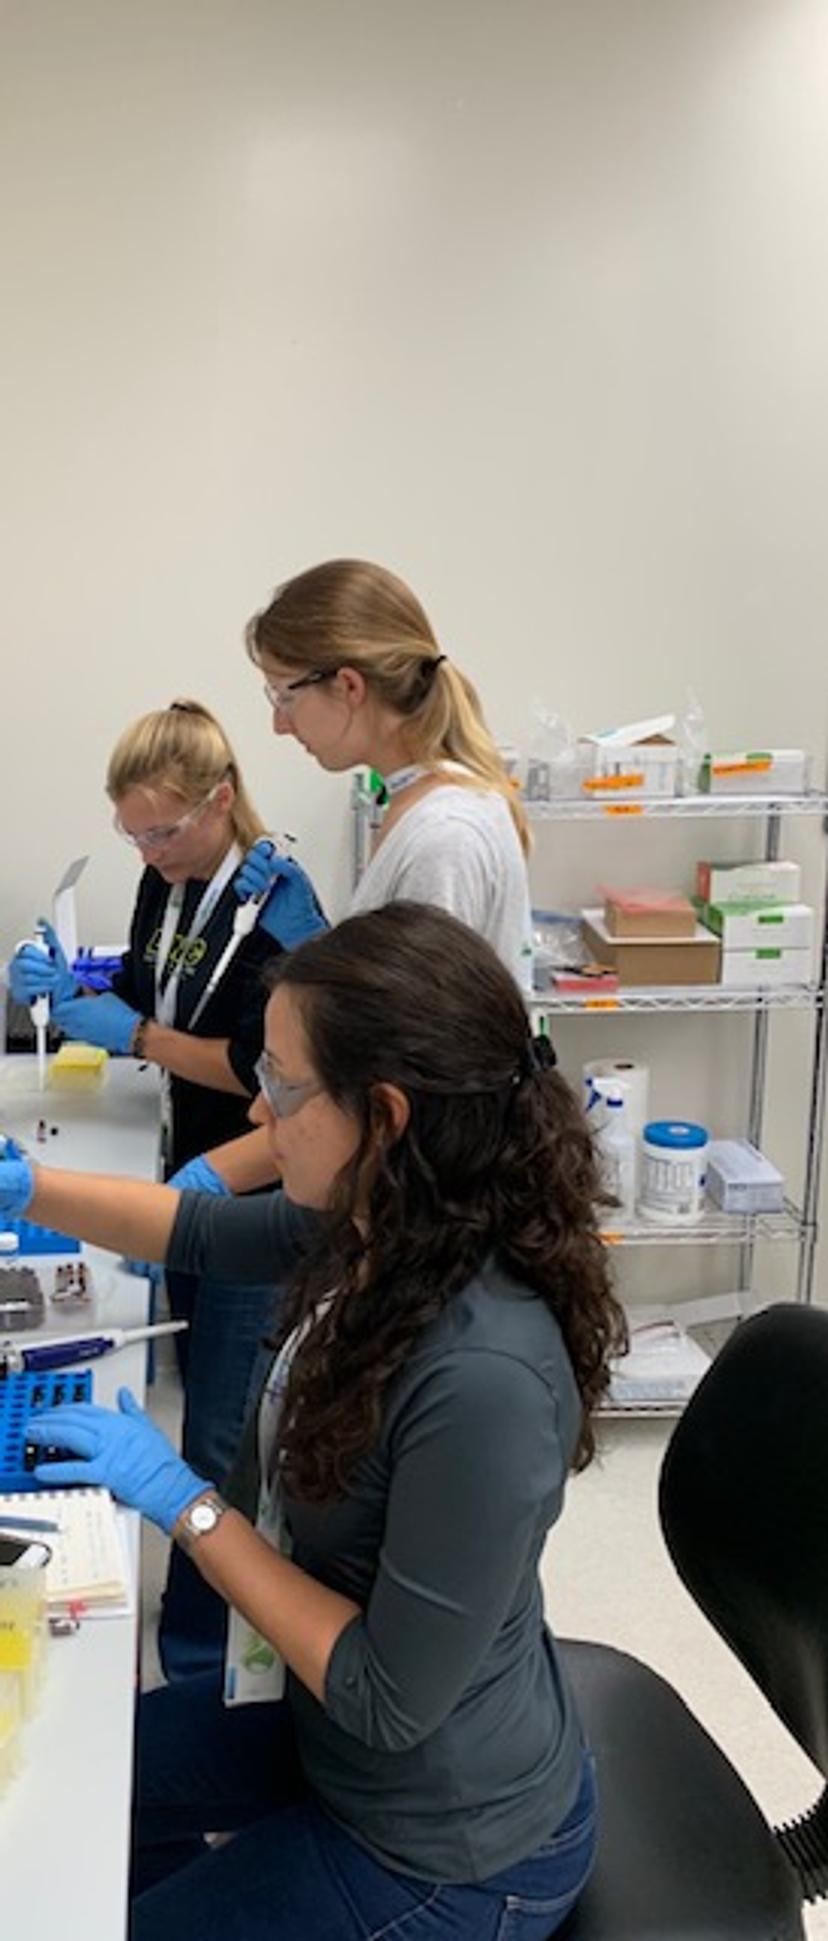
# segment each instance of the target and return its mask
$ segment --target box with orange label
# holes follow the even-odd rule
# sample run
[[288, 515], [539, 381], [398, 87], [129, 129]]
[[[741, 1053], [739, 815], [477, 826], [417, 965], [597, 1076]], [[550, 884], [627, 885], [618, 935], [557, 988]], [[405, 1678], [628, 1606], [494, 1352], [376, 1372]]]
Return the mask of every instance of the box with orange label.
[[577, 744], [579, 757], [585, 771], [581, 784], [581, 793], [598, 802], [633, 800], [645, 796], [674, 796], [677, 791], [678, 762], [679, 750], [671, 735], [675, 717], [668, 715], [585, 736]]
[[704, 757], [699, 774], [699, 792], [719, 795], [723, 794], [796, 795], [808, 792], [810, 760], [805, 751], [797, 749], [770, 749], [764, 750], [711, 753]]

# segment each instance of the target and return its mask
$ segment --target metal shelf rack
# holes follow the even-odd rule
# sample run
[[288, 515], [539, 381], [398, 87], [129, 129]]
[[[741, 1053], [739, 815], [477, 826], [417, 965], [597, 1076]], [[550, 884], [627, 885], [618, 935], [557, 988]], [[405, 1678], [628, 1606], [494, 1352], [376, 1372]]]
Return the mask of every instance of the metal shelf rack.
[[[813, 1013], [813, 1031], [801, 1207], [787, 1201], [783, 1212], [774, 1215], [734, 1216], [707, 1210], [702, 1220], [690, 1226], [665, 1226], [636, 1219], [605, 1233], [606, 1243], [619, 1246], [739, 1246], [741, 1288], [751, 1290], [755, 1246], [759, 1241], [788, 1242], [798, 1248], [796, 1297], [803, 1302], [811, 1302], [818, 1231], [817, 1218], [825, 1123], [826, 1070], [828, 1062], [828, 847], [826, 843], [819, 970], [815, 981], [804, 985], [731, 988], [720, 986], [629, 988], [613, 993], [548, 994], [528, 1001], [539, 1029], [551, 1017], [612, 1012], [617, 1014], [746, 1013], [754, 1015], [746, 1137], [761, 1148], [770, 1019], [775, 1010], [804, 1010]], [[632, 819], [705, 820], [745, 819], [764, 824], [764, 860], [778, 860], [783, 817], [819, 817], [828, 837], [828, 793], [814, 790], [798, 795], [689, 795], [606, 802], [580, 797], [557, 797], [546, 803], [525, 801], [527, 816], [536, 822], [576, 820], [622, 822]], [[352, 796], [354, 881], [366, 864], [371, 834], [383, 818], [364, 776], [356, 776]], [[609, 1408], [601, 1413], [629, 1416], [678, 1413], [681, 1404]]]

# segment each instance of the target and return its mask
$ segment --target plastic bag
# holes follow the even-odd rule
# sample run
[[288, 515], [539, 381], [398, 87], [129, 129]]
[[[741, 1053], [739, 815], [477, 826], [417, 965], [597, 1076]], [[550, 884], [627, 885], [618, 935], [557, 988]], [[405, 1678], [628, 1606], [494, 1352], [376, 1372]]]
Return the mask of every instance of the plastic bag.
[[703, 759], [710, 745], [705, 717], [701, 704], [694, 690], [687, 686], [684, 710], [678, 716], [676, 726], [676, 737], [681, 753], [681, 793], [694, 794], [699, 790], [699, 775]]
[[555, 797], [576, 795], [578, 791], [579, 760], [576, 737], [570, 724], [560, 715], [549, 709], [542, 700], [534, 698], [531, 707], [532, 728], [527, 755], [525, 790], [527, 801], [548, 802]]

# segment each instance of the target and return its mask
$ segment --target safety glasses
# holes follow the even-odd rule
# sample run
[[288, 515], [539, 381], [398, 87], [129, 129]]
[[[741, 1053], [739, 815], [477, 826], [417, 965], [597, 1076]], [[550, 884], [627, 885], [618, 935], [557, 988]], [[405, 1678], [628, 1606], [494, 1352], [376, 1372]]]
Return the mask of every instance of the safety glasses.
[[316, 1080], [289, 1083], [276, 1077], [271, 1070], [267, 1053], [263, 1052], [254, 1066], [256, 1079], [261, 1092], [274, 1116], [278, 1118], [286, 1118], [296, 1114], [308, 1100], [324, 1091], [324, 1086]]
[[268, 680], [264, 680], [264, 692], [269, 703], [274, 710], [284, 713], [292, 709], [296, 695], [305, 689], [321, 683], [334, 677], [335, 670], [318, 670], [285, 683], [281, 688]]
[[186, 827], [196, 822], [213, 799], [221, 785], [219, 781], [200, 802], [173, 823], [153, 827], [139, 833], [132, 833], [124, 827], [118, 814], [113, 817], [113, 825], [117, 833], [130, 845], [140, 849], [150, 851], [162, 848], [179, 836]]

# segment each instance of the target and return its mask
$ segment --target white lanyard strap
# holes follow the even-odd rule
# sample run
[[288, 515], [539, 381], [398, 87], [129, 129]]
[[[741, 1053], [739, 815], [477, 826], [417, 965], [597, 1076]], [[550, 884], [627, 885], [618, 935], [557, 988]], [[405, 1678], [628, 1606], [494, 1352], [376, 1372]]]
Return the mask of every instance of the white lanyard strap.
[[193, 941], [207, 925], [225, 889], [241, 863], [242, 853], [238, 844], [233, 843], [200, 898], [185, 938], [181, 940], [177, 961], [164, 982], [164, 973], [175, 938], [185, 894], [185, 885], [172, 886], [167, 900], [155, 968], [155, 1020], [166, 1026], [174, 1026], [180, 981], [189, 949]]

